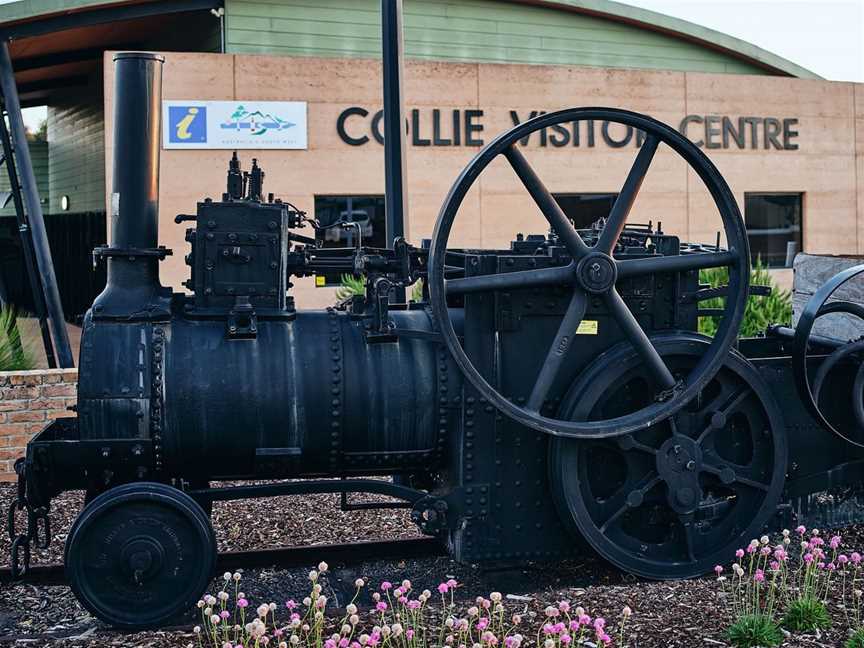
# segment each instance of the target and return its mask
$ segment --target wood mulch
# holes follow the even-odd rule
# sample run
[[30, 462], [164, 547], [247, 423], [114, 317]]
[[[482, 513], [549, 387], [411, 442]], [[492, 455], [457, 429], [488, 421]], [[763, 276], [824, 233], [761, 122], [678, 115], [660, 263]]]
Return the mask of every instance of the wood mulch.
[[[630, 648], [691, 648], [725, 646], [724, 629], [729, 617], [713, 578], [668, 582], [645, 581], [622, 573], [593, 555], [574, 560], [533, 564], [523, 568], [492, 571], [463, 566], [443, 557], [400, 561], [377, 561], [349, 567], [332, 564], [325, 591], [337, 607], [344, 606], [352, 594], [355, 578], [362, 577], [370, 582], [411, 580], [415, 587], [434, 589], [442, 579], [453, 577], [461, 583], [458, 595], [467, 608], [476, 596], [498, 591], [510, 596], [505, 602], [509, 611], [525, 613], [528, 624], [536, 628], [545, 605], [564, 599], [614, 623], [625, 604], [633, 609]], [[221, 550], [238, 550], [290, 545], [418, 536], [405, 510], [339, 512], [337, 495], [315, 495], [272, 498], [250, 502], [228, 502], [215, 504], [213, 519]], [[191, 630], [194, 620], [157, 632], [126, 634], [110, 630], [81, 608], [66, 586], [0, 585], [0, 645], [93, 648], [107, 646], [162, 648], [185, 647], [193, 638]], [[272, 601], [280, 605], [289, 598], [300, 600], [308, 591], [307, 569], [282, 570], [270, 568], [245, 571], [241, 585], [253, 606]], [[47, 551], [34, 550], [33, 564], [60, 562], [65, 536], [83, 501], [79, 492], [59, 496], [52, 507], [54, 541]], [[848, 635], [849, 625], [841, 609], [831, 608], [833, 627], [819, 635], [789, 635], [783, 647], [839, 648]], [[845, 543], [857, 548], [864, 548], [864, 528], [853, 527], [844, 531]], [[0, 566], [8, 563], [9, 543], [4, 532], [0, 537]], [[11, 502], [13, 486], [0, 484], [0, 503]], [[215, 593], [222, 579], [212, 585]]]

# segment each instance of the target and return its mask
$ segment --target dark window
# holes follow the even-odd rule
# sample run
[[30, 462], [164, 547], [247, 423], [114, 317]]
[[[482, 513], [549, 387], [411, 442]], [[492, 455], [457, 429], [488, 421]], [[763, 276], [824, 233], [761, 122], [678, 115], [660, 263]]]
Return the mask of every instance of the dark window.
[[561, 193], [553, 195], [556, 201], [569, 219], [573, 222], [577, 229], [587, 229], [599, 219], [608, 217], [617, 195], [613, 193]]
[[745, 221], [749, 242], [752, 262], [761, 259], [762, 264], [768, 267], [790, 267], [794, 255], [802, 250], [802, 193], [745, 193]]
[[358, 245], [358, 231], [363, 246], [385, 247], [385, 206], [384, 197], [379, 195], [355, 196], [315, 196], [315, 217], [323, 227], [339, 223], [355, 222], [358, 226], [346, 227], [331, 227], [325, 230], [322, 235], [324, 247], [352, 247]]

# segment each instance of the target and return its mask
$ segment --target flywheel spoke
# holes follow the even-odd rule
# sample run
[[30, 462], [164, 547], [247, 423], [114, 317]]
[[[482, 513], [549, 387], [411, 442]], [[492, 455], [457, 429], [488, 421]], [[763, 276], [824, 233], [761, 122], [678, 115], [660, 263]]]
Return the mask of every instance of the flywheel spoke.
[[[724, 428], [730, 414], [737, 410], [743, 401], [753, 393], [748, 387], [740, 387], [724, 405], [711, 415], [711, 420], [707, 427], [702, 431], [696, 441], [696, 443], [701, 445], [712, 431]], [[704, 409], [710, 412], [712, 406], [720, 400], [720, 396]], [[721, 393], [721, 397], [725, 395]]]
[[572, 297], [570, 303], [548, 352], [545, 360], [527, 403], [526, 408], [531, 411], [538, 412], [552, 385], [569, 350], [577, 329], [584, 316], [587, 305], [587, 296], [583, 291], [576, 289]]
[[445, 281], [446, 294], [461, 294], [500, 290], [507, 290], [532, 287], [568, 284], [573, 280], [573, 264], [567, 266], [536, 269], [452, 279]]
[[734, 464], [730, 462], [726, 462], [712, 455], [703, 455], [702, 466], [702, 471], [712, 474], [718, 477], [722, 483], [727, 484], [737, 483], [757, 490], [766, 492], [770, 490], [770, 485], [757, 480], [753, 478], [752, 472], [748, 471], [748, 467]]
[[633, 204], [659, 144], [659, 140], [654, 135], [649, 135], [645, 140], [637, 155], [634, 163], [629, 172], [621, 191], [615, 201], [595, 248], [603, 253], [611, 255], [625, 225]]
[[617, 291], [613, 287], [604, 297], [612, 315], [647, 367], [652, 378], [659, 389], [667, 390], [673, 388], [676, 382], [674, 377], [640, 325]]
[[588, 253], [589, 249], [580, 236], [573, 225], [525, 158], [515, 145], [511, 145], [503, 153], [545, 217], [561, 239], [567, 249], [574, 258], [580, 258]]
[[641, 480], [640, 484], [636, 488], [628, 489], [625, 485], [615, 498], [614, 505], [603, 508], [613, 508], [613, 512], [607, 516], [604, 522], [598, 526], [601, 533], [605, 533], [607, 529], [629, 510], [637, 508], [643, 504], [645, 495], [662, 481], [661, 477], [656, 474], [650, 474]]
[[662, 257], [650, 257], [617, 261], [618, 278], [624, 278], [659, 273], [665, 273], [721, 267], [733, 266], [738, 261], [738, 253], [731, 251], [713, 253], [696, 253]]

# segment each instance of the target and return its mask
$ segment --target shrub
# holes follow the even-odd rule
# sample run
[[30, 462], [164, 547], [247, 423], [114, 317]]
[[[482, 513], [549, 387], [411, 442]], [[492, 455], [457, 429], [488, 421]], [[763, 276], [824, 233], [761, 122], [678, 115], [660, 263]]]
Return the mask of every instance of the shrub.
[[16, 311], [11, 306], [3, 306], [0, 310], [0, 371], [19, 371], [33, 369], [35, 365], [31, 352], [30, 345], [27, 340], [23, 340], [19, 330]]
[[731, 644], [737, 648], [767, 648], [781, 644], [783, 640], [783, 635], [777, 625], [770, 617], [763, 614], [749, 614], [740, 617], [730, 626], [727, 632], [727, 638]]
[[789, 630], [808, 632], [829, 627], [831, 623], [825, 604], [816, 598], [809, 597], [794, 600], [789, 603], [782, 621], [782, 625]]
[[385, 580], [372, 594], [373, 608], [367, 612], [360, 611], [355, 603], [366, 585], [362, 578], [355, 581], [355, 596], [338, 616], [327, 617], [328, 599], [324, 592], [328, 565], [322, 563], [308, 575], [312, 588], [300, 604], [290, 599], [284, 607], [288, 617], [286, 622], [279, 622], [276, 603], [263, 604], [253, 610], [240, 587], [241, 574], [225, 573], [222, 589], [216, 596], [206, 595], [197, 604], [201, 614], [201, 623], [193, 629], [198, 648], [257, 648], [269, 645], [280, 648], [456, 648], [479, 645], [489, 648], [520, 648], [523, 644], [545, 648], [603, 647], [611, 645], [614, 633], [617, 648], [627, 647], [627, 623], [631, 613], [627, 606], [622, 610], [620, 622], [614, 627], [601, 617], [591, 618], [582, 607], [572, 607], [566, 600], [547, 606], [538, 627], [525, 627], [521, 614], [506, 610], [503, 596], [498, 591], [477, 599], [463, 614], [458, 612], [454, 597], [458, 582], [451, 580], [438, 584], [435, 595], [427, 589], [419, 593], [407, 579], [395, 585]]
[[[791, 293], [778, 288], [772, 277], [758, 258], [751, 268], [750, 285], [769, 286], [773, 289], [770, 295], [761, 297], [757, 296], [749, 296], [739, 332], [739, 337], [751, 337], [764, 332], [769, 324], [790, 324], [792, 317]], [[712, 268], [700, 270], [699, 279], [701, 284], [709, 284], [712, 288], [728, 285], [728, 268]], [[698, 322], [699, 332], [711, 336], [715, 335], [718, 325], [718, 318], [707, 316], [700, 317]], [[726, 298], [714, 298], [700, 303], [700, 308], [723, 308]]]
[[860, 628], [855, 631], [845, 643], [843, 648], [864, 648], [864, 628]]
[[365, 295], [365, 279], [348, 274], [341, 275], [341, 284], [337, 289], [335, 295], [339, 302], [347, 300], [356, 295]]

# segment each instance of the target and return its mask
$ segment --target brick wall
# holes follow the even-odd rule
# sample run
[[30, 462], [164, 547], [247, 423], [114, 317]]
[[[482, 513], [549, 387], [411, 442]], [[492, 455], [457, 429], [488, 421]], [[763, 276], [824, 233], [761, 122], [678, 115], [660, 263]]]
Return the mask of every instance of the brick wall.
[[76, 402], [77, 369], [49, 369], [42, 370], [15, 372], [0, 372], [0, 481], [10, 481], [15, 478], [13, 467], [14, 461], [23, 454], [27, 442], [51, 420], [63, 416], [74, 416], [73, 412], [65, 409]]

